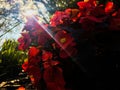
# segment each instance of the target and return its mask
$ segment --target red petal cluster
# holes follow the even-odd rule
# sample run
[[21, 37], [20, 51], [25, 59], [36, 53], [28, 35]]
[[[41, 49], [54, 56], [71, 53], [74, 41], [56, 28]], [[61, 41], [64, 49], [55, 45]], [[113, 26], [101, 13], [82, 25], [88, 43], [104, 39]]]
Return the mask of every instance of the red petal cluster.
[[32, 77], [34, 80], [33, 84], [36, 85], [38, 84], [40, 79], [41, 79], [41, 74], [39, 66], [40, 60], [40, 58], [38, 54], [40, 53], [40, 50], [35, 47], [31, 47], [29, 50], [29, 55], [28, 53], [29, 56], [28, 61], [25, 61], [22, 66], [23, 70], [28, 73], [28, 75], [32, 76]]
[[19, 44], [18, 48], [19, 50], [23, 50], [28, 49], [31, 42], [31, 40], [30, 36], [27, 32], [25, 33], [21, 33], [22, 37], [21, 36], [18, 40]]
[[[92, 0], [83, 0], [85, 1], [80, 1], [76, 4], [79, 6], [79, 9], [71, 9], [69, 8], [64, 11], [62, 11], [62, 13], [64, 13], [68, 16], [64, 17], [64, 15], [60, 13], [54, 13], [53, 18], [52, 16], [50, 23], [51, 21], [51, 26], [54, 23], [53, 27], [54, 26], [58, 26], [60, 25], [65, 26], [63, 25], [69, 26], [73, 23], [76, 23], [82, 26], [82, 29], [88, 31], [93, 31], [98, 29], [99, 28], [95, 25], [98, 24], [103, 24], [107, 22], [110, 22], [106, 24], [108, 24], [108, 27], [111, 31], [111, 29], [118, 30], [116, 29], [120, 26], [116, 23], [114, 23], [115, 19], [119, 19], [117, 18], [115, 18], [120, 16], [119, 11], [120, 13], [119, 9], [115, 9], [118, 7], [115, 7], [114, 3], [111, 1], [109, 1], [105, 4], [107, 5], [100, 4], [96, 4], [100, 1]], [[68, 18], [67, 19], [67, 21], [63, 21], [66, 20], [66, 19], [63, 18]], [[55, 11], [57, 12], [61, 12], [61, 11]], [[61, 20], [62, 22], [61, 24], [60, 22]], [[118, 22], [120, 21], [118, 20], [117, 20]], [[66, 22], [67, 24], [67, 25], [65, 24]], [[61, 18], [56, 18], [59, 17]], [[114, 26], [112, 25], [115, 24]], [[59, 21], [59, 24], [58, 22]]]
[[109, 1], [109, 3], [108, 1], [105, 7], [105, 12], [108, 13], [112, 11], [113, 11], [113, 9], [114, 3]]
[[[76, 46], [79, 45], [77, 41], [76, 43], [75, 40], [80, 40], [80, 38], [76, 38], [76, 36], [71, 34], [78, 32], [77, 31], [83, 30], [83, 32], [94, 32], [98, 30], [106, 30], [104, 29], [111, 30], [120, 30], [120, 9], [116, 9], [114, 3], [110, 1], [105, 5], [101, 4], [97, 4], [97, 0], [85, 0], [83, 1], [79, 1], [77, 4], [79, 8], [75, 9], [73, 9], [69, 8], [63, 11], [57, 11], [55, 12], [50, 20], [50, 24], [48, 25], [42, 24], [37, 22], [38, 18], [27, 18], [27, 22], [23, 30], [24, 32], [20, 34], [22, 35], [18, 40], [19, 44], [18, 48], [20, 49], [18, 50], [28, 50], [28, 61], [24, 62], [22, 66], [22, 67], [26, 73], [27, 72], [30, 76], [32, 81], [35, 86], [39, 85], [41, 79], [43, 79], [45, 82], [47, 90], [65, 90], [65, 83], [64, 78], [62, 74], [62, 70], [59, 66], [60, 62], [59, 60], [73, 57], [77, 56], [77, 51], [78, 53]], [[70, 31], [74, 29], [73, 33]]]
[[62, 74], [62, 70], [60, 68], [56, 67], [51, 67], [46, 69], [45, 68], [44, 75], [44, 79], [46, 83], [47, 87], [47, 90], [65, 90], [64, 86], [65, 84], [65, 82]]
[[36, 55], [41, 51], [35, 47], [31, 47], [29, 50], [29, 56], [32, 57], [38, 56]]
[[56, 26], [61, 24], [65, 24], [65, 23], [70, 21], [68, 21], [69, 19], [69, 14], [65, 12], [60, 11], [56, 11], [52, 18], [50, 20], [50, 25], [52, 26]]
[[64, 30], [60, 30], [62, 31], [57, 32], [54, 38], [56, 39], [58, 44], [60, 48], [60, 57], [62, 58], [66, 58], [71, 57], [75, 55], [77, 51], [75, 47], [76, 45], [75, 41], [74, 43], [74, 39], [75, 38], [71, 37], [71, 35]]

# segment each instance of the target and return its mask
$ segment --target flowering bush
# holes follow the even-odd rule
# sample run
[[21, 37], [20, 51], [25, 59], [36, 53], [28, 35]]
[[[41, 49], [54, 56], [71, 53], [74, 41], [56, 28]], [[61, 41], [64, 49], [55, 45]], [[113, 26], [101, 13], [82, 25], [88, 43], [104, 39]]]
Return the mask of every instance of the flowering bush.
[[21, 50], [28, 50], [28, 60], [24, 62], [22, 66], [25, 72], [27, 72], [30, 77], [32, 82], [35, 86], [41, 90], [43, 90], [44, 87], [48, 90], [66, 90], [65, 86], [66, 84], [64, 79], [63, 72], [61, 65], [61, 60], [64, 60], [70, 58], [75, 58], [79, 57], [79, 43], [83, 38], [88, 39], [90, 34], [92, 33], [106, 31], [116, 30], [120, 30], [120, 9], [116, 8], [116, 7], [113, 2], [109, 1], [106, 5], [99, 4], [96, 0], [85, 0], [77, 3], [78, 7], [79, 8], [73, 9], [69, 8], [63, 11], [57, 11], [55, 12], [50, 20], [50, 24], [49, 25], [45, 24], [41, 24], [36, 21], [39, 20], [35, 17], [27, 18], [28, 20], [23, 30], [23, 33], [20, 34], [23, 36], [18, 39], [19, 43], [20, 43], [18, 48]]

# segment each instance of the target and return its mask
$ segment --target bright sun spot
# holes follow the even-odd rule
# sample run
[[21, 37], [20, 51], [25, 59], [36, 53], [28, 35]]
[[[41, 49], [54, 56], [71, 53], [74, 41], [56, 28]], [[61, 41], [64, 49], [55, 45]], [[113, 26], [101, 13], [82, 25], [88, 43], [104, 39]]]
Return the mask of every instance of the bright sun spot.
[[[25, 18], [29, 18], [33, 16], [37, 16], [43, 18], [45, 18], [48, 22], [49, 20], [48, 16], [49, 18], [49, 13], [47, 11], [45, 6], [40, 2], [39, 3], [37, 2], [31, 1], [33, 0], [28, 0], [30, 1], [26, 1], [26, 3], [25, 3], [21, 1], [16, 2], [19, 3], [20, 7], [19, 8], [20, 10], [19, 15], [21, 19], [25, 22], [28, 20]], [[41, 15], [40, 13], [41, 11]], [[43, 22], [44, 22], [44, 21], [43, 20]]]
[[33, 10], [27, 10], [23, 13], [25, 17], [26, 16], [30, 16], [30, 17], [34, 15], [35, 13], [35, 11]]
[[20, 16], [23, 20], [24, 21], [26, 22], [26, 17], [32, 17], [34, 15], [38, 15], [38, 13], [37, 9], [32, 0], [31, 0], [26, 3], [28, 4], [23, 4], [23, 2], [18, 2], [20, 5], [20, 10], [19, 14]]

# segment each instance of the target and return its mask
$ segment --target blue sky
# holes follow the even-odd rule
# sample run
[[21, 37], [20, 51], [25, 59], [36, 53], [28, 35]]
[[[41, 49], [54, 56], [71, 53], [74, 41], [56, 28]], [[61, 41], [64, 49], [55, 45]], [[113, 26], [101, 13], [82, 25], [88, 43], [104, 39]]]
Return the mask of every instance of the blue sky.
[[[17, 41], [18, 38], [21, 37], [21, 34], [20, 34], [24, 26], [23, 24], [20, 24], [17, 26], [13, 29], [12, 28], [12, 32], [9, 32], [4, 35], [1, 37], [0, 38], [0, 47], [2, 45], [5, 40], [9, 39], [13, 39]], [[5, 32], [0, 31], [0, 35], [4, 33]]]

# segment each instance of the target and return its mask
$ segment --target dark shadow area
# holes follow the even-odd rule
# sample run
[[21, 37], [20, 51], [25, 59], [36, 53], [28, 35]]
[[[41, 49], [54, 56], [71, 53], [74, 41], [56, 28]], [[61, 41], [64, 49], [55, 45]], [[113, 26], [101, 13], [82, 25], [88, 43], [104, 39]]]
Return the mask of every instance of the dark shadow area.
[[[63, 64], [64, 75], [66, 82], [66, 87], [68, 87], [72, 88], [72, 90], [93, 90], [120, 90], [120, 78], [119, 80], [120, 73], [119, 75], [120, 67], [120, 62], [119, 64], [120, 56], [120, 31], [107, 31], [103, 32], [95, 33], [90, 36], [86, 38], [81, 38], [83, 39], [79, 42], [78, 47], [79, 53], [77, 57], [77, 61], [75, 62], [69, 59], [63, 61], [64, 65]], [[80, 66], [77, 65], [81, 65], [85, 68], [83, 70]], [[85, 72], [84, 70], [85, 69]]]

